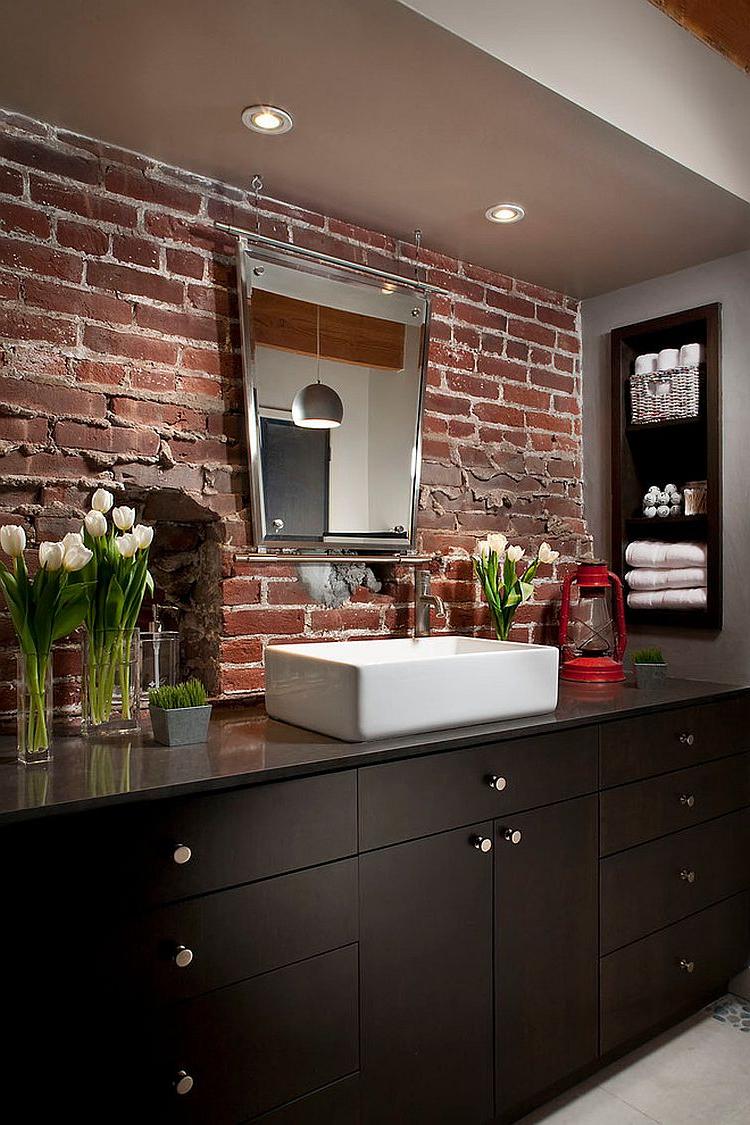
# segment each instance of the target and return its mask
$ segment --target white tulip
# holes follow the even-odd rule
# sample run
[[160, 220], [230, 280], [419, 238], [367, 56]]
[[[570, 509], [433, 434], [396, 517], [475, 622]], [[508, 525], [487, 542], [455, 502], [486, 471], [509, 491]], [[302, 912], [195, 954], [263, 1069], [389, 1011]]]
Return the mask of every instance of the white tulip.
[[134, 534], [130, 533], [125, 533], [115, 540], [116, 546], [118, 551], [123, 558], [132, 558], [135, 554], [138, 548], [137, 540]]
[[507, 548], [507, 556], [508, 560], [514, 563], [519, 561], [524, 556], [524, 549], [520, 546], [511, 546]]
[[38, 552], [40, 566], [49, 571], [56, 571], [60, 569], [63, 564], [65, 553], [65, 545], [61, 542], [55, 542], [45, 541], [40, 544]]
[[74, 572], [82, 570], [93, 558], [93, 552], [84, 546], [73, 543], [70, 547], [65, 550], [63, 562], [63, 568], [69, 572]]
[[21, 556], [26, 547], [26, 536], [23, 528], [16, 525], [5, 525], [0, 528], [0, 545], [5, 552], [11, 557], [16, 558]]
[[487, 541], [490, 550], [496, 552], [499, 556], [505, 551], [508, 541], [506, 536], [501, 533], [487, 535]]
[[70, 532], [65, 535], [62, 541], [63, 546], [66, 552], [75, 546], [80, 547], [84, 547], [83, 537], [80, 532]]
[[107, 534], [107, 521], [105, 516], [101, 510], [93, 510], [85, 516], [84, 523], [86, 530], [92, 538], [100, 538]]
[[112, 517], [117, 528], [123, 532], [129, 532], [133, 526], [135, 521], [135, 509], [127, 506], [120, 506], [112, 510]]
[[152, 527], [138, 523], [133, 530], [133, 534], [136, 540], [138, 549], [145, 549], [150, 546], [154, 535], [154, 531]]
[[559, 552], [552, 550], [549, 544], [545, 541], [540, 545], [538, 553], [539, 561], [542, 563], [552, 563], [559, 558]]
[[91, 506], [94, 511], [105, 514], [112, 508], [114, 501], [114, 497], [111, 492], [102, 488], [100, 488], [95, 491], [91, 501]]
[[480, 559], [486, 559], [489, 555], [490, 551], [490, 547], [487, 539], [477, 542], [477, 552]]

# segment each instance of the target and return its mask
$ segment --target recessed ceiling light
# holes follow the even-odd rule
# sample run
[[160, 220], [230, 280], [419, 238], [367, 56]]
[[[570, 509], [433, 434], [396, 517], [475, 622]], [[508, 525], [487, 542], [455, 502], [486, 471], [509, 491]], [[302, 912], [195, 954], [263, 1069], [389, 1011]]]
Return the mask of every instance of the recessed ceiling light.
[[278, 135], [289, 132], [293, 127], [293, 119], [287, 111], [277, 107], [266, 105], [254, 105], [244, 109], [241, 116], [243, 124], [248, 128], [256, 132], [273, 135]]
[[516, 203], [500, 203], [491, 207], [486, 211], [485, 216], [489, 221], [497, 223], [514, 223], [522, 220], [525, 216], [525, 209]]

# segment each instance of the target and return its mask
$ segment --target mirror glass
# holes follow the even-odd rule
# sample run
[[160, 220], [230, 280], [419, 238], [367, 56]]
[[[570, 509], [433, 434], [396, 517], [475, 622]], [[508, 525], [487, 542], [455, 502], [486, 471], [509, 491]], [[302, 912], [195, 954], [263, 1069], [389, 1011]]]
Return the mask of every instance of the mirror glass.
[[240, 251], [240, 277], [243, 300], [243, 340], [255, 545], [294, 546], [304, 550], [364, 549], [403, 550], [413, 547], [419, 470], [419, 441], [429, 303], [424, 293], [376, 278], [363, 280], [349, 272], [254, 249]]

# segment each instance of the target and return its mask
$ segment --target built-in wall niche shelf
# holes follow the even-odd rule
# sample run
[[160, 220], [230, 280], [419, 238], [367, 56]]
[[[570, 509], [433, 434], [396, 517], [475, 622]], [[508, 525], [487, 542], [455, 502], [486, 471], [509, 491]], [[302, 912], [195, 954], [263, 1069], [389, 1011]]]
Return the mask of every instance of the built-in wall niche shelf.
[[[720, 337], [721, 306], [716, 303], [617, 328], [610, 333], [612, 374], [612, 557], [614, 567], [621, 573], [626, 572], [625, 550], [632, 540], [695, 541], [707, 543], [707, 605], [702, 610], [626, 609], [630, 625], [720, 629], [722, 624], [722, 519]], [[699, 413], [697, 417], [667, 419], [643, 424], [632, 424], [630, 382], [637, 356], [690, 343], [702, 344], [706, 356], [700, 367]], [[675, 483], [680, 491], [687, 481], [707, 481], [707, 513], [693, 516], [645, 517], [642, 506], [643, 495], [652, 484]]]

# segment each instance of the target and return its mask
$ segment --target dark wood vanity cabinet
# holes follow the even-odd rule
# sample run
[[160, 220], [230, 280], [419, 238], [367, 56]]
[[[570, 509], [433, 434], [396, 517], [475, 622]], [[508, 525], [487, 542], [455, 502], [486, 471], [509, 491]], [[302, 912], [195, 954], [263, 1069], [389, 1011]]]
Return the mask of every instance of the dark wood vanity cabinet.
[[610, 721], [491, 741], [461, 750], [437, 751], [295, 779], [50, 817], [0, 827], [6, 912], [0, 935], [4, 1014], [12, 1039], [0, 1065], [6, 1099], [33, 1100], [32, 1121], [73, 1114], [78, 1122], [178, 1125], [478, 1125], [511, 1122], [577, 1078], [712, 998], [745, 963], [750, 945], [750, 697], [749, 693]]

